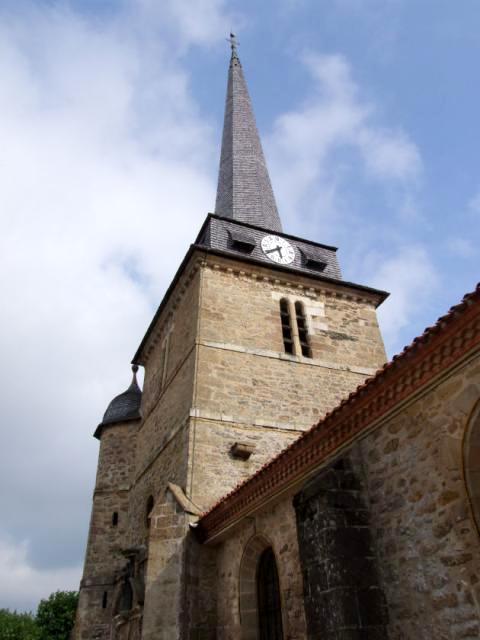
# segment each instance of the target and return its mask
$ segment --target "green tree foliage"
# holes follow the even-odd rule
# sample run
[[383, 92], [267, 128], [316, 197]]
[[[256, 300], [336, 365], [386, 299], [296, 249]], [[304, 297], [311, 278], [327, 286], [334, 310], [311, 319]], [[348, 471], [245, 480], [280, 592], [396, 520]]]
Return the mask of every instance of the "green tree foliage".
[[0, 640], [40, 640], [39, 631], [34, 616], [30, 613], [22, 613], [12, 612], [6, 609], [0, 609]]
[[74, 624], [76, 610], [78, 599], [78, 593], [73, 591], [57, 591], [49, 596], [49, 598], [40, 602], [37, 612], [36, 622], [39, 632], [39, 640], [68, 640]]

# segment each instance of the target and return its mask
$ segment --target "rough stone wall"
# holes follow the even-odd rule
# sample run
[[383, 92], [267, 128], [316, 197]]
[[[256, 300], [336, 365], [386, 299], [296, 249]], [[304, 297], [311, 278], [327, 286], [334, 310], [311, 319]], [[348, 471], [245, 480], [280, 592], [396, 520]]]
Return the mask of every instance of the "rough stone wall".
[[353, 640], [357, 638], [387, 638], [385, 626], [388, 618], [385, 597], [379, 581], [375, 551], [369, 523], [368, 501], [363, 481], [361, 463], [356, 448], [347, 455], [341, 458], [327, 470], [321, 472], [298, 493], [294, 501], [296, 511], [300, 554], [304, 584], [304, 599], [309, 639], [320, 638], [324, 640]]
[[148, 640], [169, 640], [179, 637], [184, 603], [184, 570], [185, 542], [188, 529], [188, 523], [186, 515], [177, 505], [171, 495], [166, 492], [163, 496], [159, 496], [152, 515], [148, 545], [148, 555], [143, 630], [143, 639]]
[[[274, 507], [267, 509], [238, 528], [218, 547], [217, 568], [217, 589], [218, 609], [217, 636], [218, 640], [240, 640], [245, 637], [245, 620], [242, 627], [240, 600], [240, 577], [244, 552], [252, 538], [257, 537], [271, 544], [276, 558], [281, 594], [284, 640], [305, 640], [306, 636], [305, 618], [303, 604], [303, 589], [294, 509], [291, 500], [286, 499]], [[256, 594], [254, 594], [250, 605], [256, 606]], [[250, 640], [255, 640], [255, 636], [249, 635]], [[253, 562], [258, 562], [258, 558], [253, 558]]]
[[[170, 300], [157, 322], [154, 335], [151, 339], [151, 345], [145, 365], [145, 377], [142, 396], [142, 415], [146, 423], [152, 413], [159, 414], [163, 412], [168, 396], [178, 397], [178, 390], [168, 391], [172, 383], [179, 375], [189, 377], [185, 372], [195, 370], [190, 356], [195, 345], [197, 330], [198, 301], [200, 282], [200, 275], [198, 270], [188, 283], [182, 280], [178, 283], [178, 287], [183, 293], [175, 300]], [[147, 424], [145, 434], [140, 440], [151, 441], [159, 436], [150, 431], [151, 427]], [[144, 450], [140, 448], [138, 459], [143, 461], [144, 455]], [[183, 402], [186, 398], [179, 399]]]
[[174, 436], [170, 439], [163, 450], [136, 480], [134, 489], [130, 492], [129, 501], [129, 518], [130, 522], [128, 540], [129, 545], [146, 544], [149, 536], [147, 524], [147, 503], [150, 496], [154, 498], [154, 504], [164, 501], [168, 483], [172, 482], [181, 486], [185, 484], [187, 460], [185, 453], [188, 448], [188, 423], [184, 423]]
[[173, 482], [186, 489], [186, 473], [188, 461], [189, 416], [192, 403], [195, 375], [195, 342], [197, 330], [198, 302], [200, 275], [198, 271], [187, 281], [184, 277], [178, 284], [178, 298], [174, 294], [158, 320], [152, 346], [145, 365], [145, 380], [142, 401], [142, 419], [137, 440], [137, 450], [134, 483], [130, 495], [130, 544], [142, 544], [148, 536], [145, 521], [148, 496], [163, 499], [168, 482]]
[[441, 640], [471, 639], [480, 637], [480, 541], [470, 509], [462, 469], [462, 442], [470, 413], [480, 398], [480, 364], [477, 359], [452, 375], [380, 427], [362, 442], [370, 499], [371, 519], [381, 576], [387, 599], [390, 621], [388, 630], [390, 639]]
[[[330, 283], [328, 291], [318, 287], [318, 282], [301, 275], [280, 278], [266, 268], [247, 269], [243, 264], [209, 257], [203, 272], [199, 301], [200, 307], [199, 340], [191, 433], [188, 491], [194, 501], [205, 509], [287, 446], [304, 430], [320, 419], [324, 413], [335, 406], [386, 360], [378, 327], [373, 301], [365, 298], [354, 299], [352, 294], [346, 297]], [[313, 359], [284, 353], [279, 305], [280, 299], [286, 296], [293, 302], [300, 300], [305, 308]], [[254, 445], [254, 451], [247, 462], [233, 458], [229, 450], [236, 441]]]
[[[193, 453], [189, 462], [189, 492], [194, 503], [204, 509], [222, 497], [235, 486], [249, 477], [259, 468], [299, 436], [299, 431], [233, 423], [227, 420], [222, 421], [220, 415], [216, 420], [196, 419], [190, 430], [190, 448]], [[252, 446], [254, 451], [246, 461], [232, 455], [231, 448], [237, 441]]]
[[[151, 333], [144, 357], [145, 379], [132, 484], [128, 499], [128, 531], [122, 547], [148, 547], [143, 638], [208, 637], [214, 632], [215, 581], [212, 577], [212, 553], [198, 550], [188, 534], [188, 517], [173, 508], [166, 487], [170, 481], [180, 486], [196, 504], [205, 509], [255, 471], [349, 393], [386, 359], [375, 318], [374, 300], [366, 294], [356, 298], [353, 291], [346, 295], [333, 285], [320, 289], [315, 281], [304, 276], [289, 276], [288, 282], [267, 267], [249, 267], [249, 272], [241, 272], [242, 264], [227, 259], [215, 266], [210, 255], [203, 266], [193, 265], [201, 256], [196, 254], [184, 272]], [[285, 355], [278, 302], [284, 296], [304, 303], [314, 358]], [[286, 625], [293, 630], [290, 638], [301, 638], [298, 603], [298, 592], [287, 587], [287, 576], [279, 568], [286, 603], [290, 597], [298, 604], [286, 607]], [[255, 445], [248, 461], [233, 458], [230, 448], [236, 441]], [[147, 503], [150, 496], [155, 500], [152, 521], [147, 525]], [[285, 542], [277, 551], [288, 559], [292, 542]], [[281, 525], [279, 535], [291, 536]], [[294, 523], [290, 505], [289, 526]]]
[[320, 282], [304, 275], [274, 273], [266, 267], [249, 267], [243, 264], [211, 257], [208, 262], [208, 271], [202, 287], [202, 301], [201, 338], [205, 341], [220, 341], [248, 348], [269, 350], [278, 353], [284, 353], [279, 310], [279, 302], [282, 297], [302, 302], [305, 307], [314, 360], [326, 361], [329, 355], [335, 365], [377, 368], [385, 362], [385, 352], [377, 321], [373, 298], [365, 294], [347, 290], [330, 283]]
[[[81, 585], [75, 632], [75, 637], [89, 640], [109, 638], [112, 609], [115, 574], [124, 564], [124, 559], [117, 551], [125, 545], [129, 525], [128, 510], [128, 493], [134, 469], [136, 432], [139, 423], [128, 422], [104, 427], [101, 436], [99, 458], [83, 577]], [[114, 525], [113, 518], [114, 511], [118, 514], [118, 523]]]
[[[192, 402], [195, 374], [195, 350], [200, 276], [198, 271], [190, 278], [181, 279], [175, 292], [158, 320], [152, 346], [145, 365], [145, 381], [142, 402], [143, 421], [139, 428], [134, 482], [129, 497], [129, 545], [146, 545], [148, 553], [142, 637], [173, 639], [180, 633], [183, 609], [185, 605], [185, 552], [188, 523], [186, 515], [173, 500], [167, 489], [168, 482], [172, 482], [186, 489], [189, 448], [189, 418]], [[148, 501], [151, 496], [154, 502], [153, 511], [148, 519]]]

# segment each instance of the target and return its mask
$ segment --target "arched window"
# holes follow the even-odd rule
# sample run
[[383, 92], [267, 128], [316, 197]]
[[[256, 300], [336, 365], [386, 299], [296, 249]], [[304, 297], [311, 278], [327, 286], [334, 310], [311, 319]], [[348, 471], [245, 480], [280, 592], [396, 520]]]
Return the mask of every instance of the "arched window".
[[285, 353], [294, 354], [294, 345], [292, 331], [292, 326], [291, 321], [288, 301], [284, 298], [280, 300], [280, 311], [282, 331], [283, 340]]
[[302, 355], [311, 359], [312, 355], [309, 340], [306, 319], [304, 311], [304, 307], [302, 302], [297, 301], [295, 304], [296, 319], [299, 339]]
[[464, 440], [464, 473], [467, 491], [477, 529], [480, 535], [480, 401], [472, 414], [468, 425]]
[[150, 495], [147, 500], [146, 506], [145, 519], [145, 523], [148, 530], [150, 529], [151, 519], [151, 515], [154, 505], [154, 499], [152, 495]]
[[255, 535], [246, 543], [240, 564], [239, 579], [239, 608], [242, 640], [283, 640], [282, 622], [279, 581], [274, 555], [271, 542], [262, 535]]
[[261, 555], [258, 563], [257, 574], [257, 589], [258, 611], [259, 635], [259, 640], [283, 640], [280, 591], [278, 576], [274, 554], [272, 548], [268, 547]]

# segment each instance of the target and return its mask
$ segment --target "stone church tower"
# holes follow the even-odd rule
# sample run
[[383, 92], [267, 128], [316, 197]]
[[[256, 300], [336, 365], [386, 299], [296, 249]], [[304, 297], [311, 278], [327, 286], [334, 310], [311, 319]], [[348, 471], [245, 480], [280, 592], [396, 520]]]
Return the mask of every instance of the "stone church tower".
[[[257, 470], [337, 404], [383, 364], [386, 356], [377, 323], [376, 308], [388, 294], [343, 280], [334, 247], [288, 235], [283, 231], [236, 45], [232, 43], [215, 214], [209, 214], [183, 260], [133, 359], [134, 377], [130, 388], [111, 402], [95, 434], [101, 443], [87, 550], [75, 634], [76, 639], [134, 639], [215, 638], [216, 603], [212, 588], [216, 572], [214, 551], [202, 547], [191, 534], [199, 515]], [[144, 392], [140, 391], [134, 375], [139, 365], [145, 368]]]

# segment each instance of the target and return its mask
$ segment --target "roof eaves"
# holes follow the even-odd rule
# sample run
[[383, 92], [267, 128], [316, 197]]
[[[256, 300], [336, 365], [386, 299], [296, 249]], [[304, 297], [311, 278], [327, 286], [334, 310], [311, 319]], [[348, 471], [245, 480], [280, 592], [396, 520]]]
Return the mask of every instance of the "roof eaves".
[[97, 426], [93, 435], [96, 439], [100, 440], [102, 432], [105, 427], [108, 427], [128, 422], [139, 421], [143, 417], [139, 414], [137, 415], [126, 418], [119, 420], [113, 420], [109, 422], [102, 422]]

